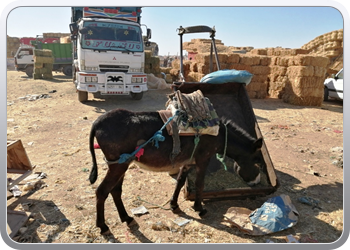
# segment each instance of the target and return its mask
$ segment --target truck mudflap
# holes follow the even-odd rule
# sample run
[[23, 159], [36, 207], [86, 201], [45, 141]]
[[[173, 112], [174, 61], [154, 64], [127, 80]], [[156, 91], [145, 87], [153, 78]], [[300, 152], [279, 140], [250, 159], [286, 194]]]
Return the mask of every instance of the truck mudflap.
[[[261, 153], [261, 158], [263, 162], [260, 168], [262, 178], [261, 183], [255, 186], [251, 187], [238, 178], [229, 167], [229, 162], [235, 162], [227, 157], [226, 162], [228, 166], [227, 172], [215, 156], [210, 161], [205, 178], [205, 186], [203, 194], [203, 199], [211, 199], [230, 198], [241, 199], [252, 198], [260, 196], [265, 196], [275, 192], [280, 185], [271, 159], [266, 146], [264, 141]], [[219, 117], [225, 117], [234, 121], [253, 136], [257, 138], [262, 136], [261, 132], [259, 127], [248, 95], [246, 89], [245, 84], [233, 82], [219, 84], [215, 84], [192, 82], [174, 82], [173, 87], [174, 91], [179, 90], [183, 93], [191, 93], [197, 90], [201, 90], [204, 95], [209, 98], [215, 109]], [[184, 189], [184, 193], [185, 199], [194, 200], [195, 197], [194, 174], [189, 173]]]

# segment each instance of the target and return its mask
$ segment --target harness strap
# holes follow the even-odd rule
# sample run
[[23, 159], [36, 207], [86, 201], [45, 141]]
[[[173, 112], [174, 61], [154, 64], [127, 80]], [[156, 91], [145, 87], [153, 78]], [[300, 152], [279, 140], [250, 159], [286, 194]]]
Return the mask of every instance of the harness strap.
[[226, 124], [224, 124], [225, 128], [225, 143], [223, 156], [222, 154], [221, 156], [218, 152], [216, 155], [217, 160], [219, 160], [221, 162], [227, 172], [227, 167], [224, 160], [225, 160], [226, 154], [227, 145], [227, 141], [228, 133]]

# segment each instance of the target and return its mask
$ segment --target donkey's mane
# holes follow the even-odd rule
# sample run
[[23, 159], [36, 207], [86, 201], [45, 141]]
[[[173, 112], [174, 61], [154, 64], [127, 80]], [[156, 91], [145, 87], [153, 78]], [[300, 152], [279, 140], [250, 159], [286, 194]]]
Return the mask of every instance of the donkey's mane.
[[229, 129], [230, 131], [235, 132], [239, 135], [241, 135], [246, 138], [252, 141], [256, 140], [255, 138], [251, 136], [248, 132], [241, 127], [235, 122], [231, 119], [225, 118], [227, 117], [222, 117], [220, 120], [222, 124], [226, 125]]

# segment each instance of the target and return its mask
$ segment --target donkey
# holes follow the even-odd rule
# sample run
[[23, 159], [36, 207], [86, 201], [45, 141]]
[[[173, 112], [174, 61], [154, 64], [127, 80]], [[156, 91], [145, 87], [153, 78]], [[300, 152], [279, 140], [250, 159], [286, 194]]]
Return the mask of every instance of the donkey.
[[[256, 139], [252, 137], [245, 131], [230, 121], [222, 119], [219, 125], [219, 132], [217, 136], [201, 134], [199, 142], [195, 148], [194, 136], [180, 136], [181, 151], [172, 161], [170, 157], [173, 147], [173, 138], [167, 132], [163, 132], [164, 140], [159, 143], [158, 148], [151, 144], [145, 144], [143, 153], [138, 160], [132, 159], [141, 168], [152, 171], [166, 171], [170, 172], [179, 169], [176, 186], [170, 203], [171, 209], [175, 212], [178, 207], [178, 196], [191, 166], [195, 166], [196, 170], [194, 210], [202, 216], [207, 212], [202, 206], [202, 194], [204, 186], [204, 179], [207, 167], [212, 156], [217, 153], [223, 155], [225, 150], [227, 156], [235, 160], [237, 164], [234, 168], [237, 174], [251, 186], [260, 182], [260, 173], [259, 168], [256, 164], [260, 159], [258, 153], [262, 146], [262, 138]], [[119, 164], [118, 160], [122, 154], [132, 152], [139, 146], [153, 136], [164, 124], [158, 112], [134, 112], [123, 109], [114, 109], [102, 115], [93, 123], [90, 134], [89, 145], [93, 163], [89, 178], [91, 185], [96, 181], [98, 174], [94, 145], [95, 138], [104, 155], [109, 168], [105, 177], [96, 190], [96, 207], [97, 213], [96, 224], [101, 230], [101, 234], [109, 234], [109, 227], [105, 224], [104, 209], [104, 204], [107, 197], [111, 193], [121, 220], [129, 225], [133, 222], [133, 218], [128, 215], [121, 198], [123, 179], [130, 163], [130, 160]]]

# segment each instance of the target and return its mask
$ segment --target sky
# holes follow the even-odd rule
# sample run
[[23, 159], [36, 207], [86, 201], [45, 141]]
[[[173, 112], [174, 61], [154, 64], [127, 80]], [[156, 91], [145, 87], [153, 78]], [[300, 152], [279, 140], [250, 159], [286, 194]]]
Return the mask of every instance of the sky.
[[[199, 25], [205, 25], [216, 29], [216, 38], [222, 41], [226, 46], [264, 48], [270, 47], [299, 48], [315, 38], [326, 33], [343, 28], [343, 22], [342, 13], [334, 7], [319, 7], [315, 6], [308, 7], [194, 7], [142, 7], [142, 13], [141, 22], [152, 30], [152, 41], [157, 43], [159, 47], [159, 55], [178, 55], [180, 48], [180, 40], [176, 28]], [[35, 37], [44, 33], [58, 32], [63, 33], [69, 33], [69, 25], [71, 18], [71, 7], [36, 7], [30, 6], [28, 7], [18, 7], [11, 10], [8, 15], [7, 22], [7, 35], [14, 37]], [[185, 34], [183, 38], [185, 42], [198, 38], [209, 38], [209, 33]]]

